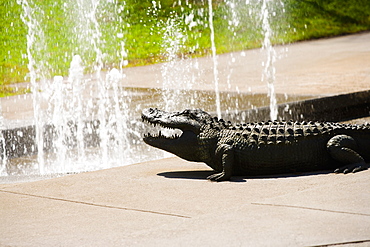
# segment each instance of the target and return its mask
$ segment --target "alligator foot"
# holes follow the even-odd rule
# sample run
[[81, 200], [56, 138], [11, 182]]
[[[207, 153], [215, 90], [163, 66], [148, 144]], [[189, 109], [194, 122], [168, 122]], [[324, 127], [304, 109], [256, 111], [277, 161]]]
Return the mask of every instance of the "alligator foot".
[[338, 173], [344, 173], [344, 174], [352, 172], [353, 173], [363, 170], [367, 169], [368, 165], [366, 164], [364, 159], [356, 150], [358, 147], [356, 142], [351, 136], [343, 135], [338, 135], [333, 137], [329, 140], [327, 144], [327, 148], [332, 158], [342, 163], [348, 164], [338, 168], [333, 172]]
[[208, 176], [207, 179], [211, 181], [215, 181], [218, 182], [223, 181], [230, 180], [230, 177], [232, 176], [228, 176], [223, 172], [219, 173], [218, 173]]
[[353, 173], [368, 169], [369, 167], [369, 165], [365, 163], [354, 163], [356, 164], [351, 164], [340, 167], [333, 171], [336, 173], [343, 173], [345, 174], [353, 172], [351, 173]]

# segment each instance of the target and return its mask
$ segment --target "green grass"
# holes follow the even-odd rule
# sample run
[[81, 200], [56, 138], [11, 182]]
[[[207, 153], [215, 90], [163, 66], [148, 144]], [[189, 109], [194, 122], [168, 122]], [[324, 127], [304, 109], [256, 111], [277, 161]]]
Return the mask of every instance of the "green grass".
[[[181, 46], [176, 50], [177, 56], [185, 58], [209, 55], [211, 51], [210, 32], [208, 25], [208, 0], [200, 0], [177, 1], [169, 0], [157, 0], [155, 8], [150, 0], [120, 0], [113, 4], [108, 4], [100, 9], [97, 14], [103, 41], [100, 48], [103, 53], [104, 70], [119, 66], [121, 59], [128, 60], [127, 67], [144, 65], [162, 62], [168, 59], [166, 48], [171, 36], [164, 39], [166, 33], [179, 33], [183, 35]], [[370, 30], [370, 4], [368, 0], [282, 0], [284, 7], [277, 1], [273, 1], [275, 14], [269, 18], [274, 31], [273, 44], [279, 44], [311, 39], [334, 36]], [[51, 77], [55, 75], [67, 75], [70, 62], [74, 53], [82, 56], [86, 67], [86, 71], [92, 70], [95, 63], [95, 52], [90, 49], [92, 33], [86, 33], [82, 35], [82, 31], [72, 32], [73, 24], [78, 18], [76, 6], [62, 5], [66, 1], [58, 0], [28, 0], [37, 4], [32, 6], [38, 9], [34, 14], [42, 25], [45, 36], [45, 45], [33, 55], [38, 62], [36, 66], [43, 71], [45, 77]], [[6, 85], [19, 82], [29, 81], [27, 63], [26, 39], [27, 29], [20, 17], [23, 12], [22, 7], [14, 0], [3, 0], [0, 4], [0, 84], [0, 96], [3, 96], [2, 91], [9, 94], [14, 93]], [[260, 47], [263, 37], [260, 22], [260, 16], [261, 1], [252, 0], [248, 7], [244, 4], [237, 6], [234, 14], [238, 15], [239, 24], [235, 26], [229, 24], [233, 13], [224, 0], [213, 0], [214, 22], [217, 52], [222, 53]], [[193, 21], [198, 24], [192, 27], [185, 23], [185, 18], [190, 15], [194, 16]], [[168, 28], [168, 22], [171, 19], [176, 20], [173, 30]], [[121, 50], [122, 44], [127, 53], [126, 57], [122, 58]], [[69, 17], [65, 17], [64, 12], [73, 13]], [[115, 35], [122, 32], [123, 37]], [[41, 42], [42, 38], [35, 41]]]
[[17, 5], [16, 1], [2, 1], [0, 4], [0, 64], [0, 85], [3, 85], [22, 81], [27, 72], [27, 63], [22, 57], [22, 52], [24, 52], [26, 48], [26, 29], [23, 24], [20, 20], [19, 17], [21, 13], [21, 9]]
[[285, 38], [288, 42], [334, 36], [359, 32], [367, 30], [370, 30], [370, 2], [367, 0], [351, 0], [347, 1], [333, 0], [302, 0], [300, 1], [288, 1], [290, 2], [287, 6], [288, 18], [288, 22], [291, 23], [291, 27], [296, 29], [295, 33], [291, 31], [289, 36]]
[[6, 86], [0, 86], [0, 97], [4, 97], [18, 95], [29, 93], [30, 93], [30, 89], [26, 88], [21, 88]]

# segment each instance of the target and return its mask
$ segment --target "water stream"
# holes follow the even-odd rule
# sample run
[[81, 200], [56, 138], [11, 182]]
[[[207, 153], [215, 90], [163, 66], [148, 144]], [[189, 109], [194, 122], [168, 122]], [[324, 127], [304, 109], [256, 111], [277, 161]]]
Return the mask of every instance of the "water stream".
[[[125, 39], [124, 18], [120, 14], [125, 10], [125, 5], [119, 5], [117, 1], [81, 0], [69, 0], [63, 4], [64, 17], [69, 23], [63, 31], [68, 36], [74, 46], [71, 53], [66, 52], [63, 58], [70, 69], [67, 77], [58, 75], [56, 69], [49, 63], [51, 55], [47, 51], [53, 39], [49, 37], [42, 23], [48, 15], [37, 6], [37, 0], [16, 0], [23, 10], [21, 17], [27, 28], [27, 54], [30, 84], [31, 84], [36, 144], [28, 148], [34, 156], [12, 158], [12, 162], [8, 162], [5, 146], [7, 142], [1, 132], [0, 139], [3, 152], [0, 174], [5, 175], [66, 173], [100, 169], [130, 164], [165, 156], [164, 152], [152, 149], [141, 142], [141, 134], [143, 127], [140, 121], [140, 113], [143, 108], [154, 106], [170, 111], [188, 108], [201, 108], [213, 112], [220, 118], [222, 110], [238, 110], [239, 105], [245, 108], [252, 108], [266, 105], [266, 94], [241, 94], [233, 92], [220, 92], [219, 85], [218, 57], [216, 49], [216, 32], [213, 20], [214, 16], [212, 0], [208, 0], [208, 9], [204, 7], [183, 15], [173, 12], [166, 21], [158, 20], [157, 30], [148, 30], [161, 32], [163, 37], [161, 46], [164, 59], [161, 65], [161, 78], [157, 83], [163, 86], [153, 85], [153, 89], [144, 89], [125, 87], [126, 76], [124, 67], [128, 64]], [[208, 25], [210, 31], [211, 55], [214, 92], [193, 90], [193, 86], [200, 83], [192, 71], [204, 72], [199, 69], [198, 60], [187, 60], [180, 54], [187, 40], [189, 34], [196, 25]], [[264, 65], [263, 81], [267, 83], [272, 119], [277, 119], [277, 102], [289, 101], [286, 96], [276, 95], [274, 89], [276, 53], [271, 43], [273, 33], [270, 23], [271, 8], [268, 0], [264, 0], [261, 7], [261, 28], [264, 35], [263, 48], [267, 55]], [[109, 54], [109, 45], [105, 39], [100, 20], [102, 16], [117, 20], [118, 26], [110, 27], [109, 35], [113, 35], [119, 61], [114, 66], [105, 64], [105, 59]], [[245, 9], [259, 4], [233, 0], [226, 3], [231, 13], [228, 23], [235, 39]], [[156, 16], [161, 7], [160, 1], [152, 1], [152, 5], [148, 11], [150, 15]], [[227, 83], [229, 89], [233, 83], [230, 79], [232, 70], [230, 70]], [[231, 63], [236, 59], [231, 56]]]
[[43, 85], [47, 83], [45, 80], [46, 75], [44, 74], [47, 70], [47, 61], [41, 58], [39, 59], [35, 58], [35, 54], [38, 55], [44, 50], [46, 50], [45, 38], [42, 26], [39, 22], [40, 19], [37, 14], [41, 14], [43, 13], [32, 0], [29, 1], [25, 0], [18, 0], [17, 3], [21, 5], [23, 10], [21, 17], [22, 20], [27, 27], [28, 32], [27, 35], [27, 50], [28, 66], [30, 82], [33, 95], [33, 99], [34, 117], [36, 133], [35, 140], [37, 147], [32, 147], [37, 149], [39, 154], [37, 164], [40, 175], [45, 173], [43, 154], [44, 146], [42, 112], [40, 108], [40, 104], [43, 100], [41, 93], [43, 89]]
[[212, 57], [213, 63], [213, 76], [215, 88], [216, 100], [216, 107], [217, 117], [221, 119], [221, 111], [220, 98], [219, 87], [218, 68], [217, 53], [216, 49], [215, 40], [215, 34], [213, 20], [213, 9], [212, 0], [208, 0], [209, 12], [209, 21], [210, 33]]
[[266, 82], [268, 86], [268, 95], [270, 98], [270, 116], [271, 120], [276, 120], [278, 117], [278, 112], [276, 98], [275, 87], [274, 82], [275, 84], [275, 77], [276, 69], [275, 65], [276, 59], [276, 53], [275, 49], [272, 45], [271, 40], [273, 35], [273, 31], [270, 24], [271, 7], [270, 0], [263, 0], [262, 3], [261, 12], [262, 28], [264, 35], [263, 44], [262, 48], [266, 53], [266, 58], [262, 65], [264, 68], [264, 72], [262, 76], [262, 82]]

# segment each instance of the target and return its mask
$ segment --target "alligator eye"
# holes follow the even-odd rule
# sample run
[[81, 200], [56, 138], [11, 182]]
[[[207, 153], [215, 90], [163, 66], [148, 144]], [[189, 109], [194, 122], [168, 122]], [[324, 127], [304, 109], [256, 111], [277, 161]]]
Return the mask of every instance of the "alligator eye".
[[191, 110], [187, 109], [185, 110], [178, 115], [183, 115], [188, 116], [192, 118], [194, 117], [194, 115]]

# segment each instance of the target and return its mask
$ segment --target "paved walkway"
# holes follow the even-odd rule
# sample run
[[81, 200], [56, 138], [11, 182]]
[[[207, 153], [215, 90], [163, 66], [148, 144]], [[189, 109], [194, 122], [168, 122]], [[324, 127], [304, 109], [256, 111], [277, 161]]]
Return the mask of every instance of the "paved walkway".
[[364, 246], [370, 246], [370, 191], [369, 182], [370, 170], [354, 174], [342, 175], [330, 174], [261, 178], [248, 178], [236, 177], [232, 182], [213, 183], [203, 179], [212, 172], [205, 165], [187, 162], [176, 158], [169, 158], [129, 166], [74, 175], [31, 183], [0, 185], [0, 199], [2, 208], [0, 212], [0, 246], [314, 246], [318, 245], [348, 243]]
[[[370, 89], [370, 32], [320, 40], [300, 42], [285, 46], [275, 47], [278, 57], [275, 63], [276, 73], [275, 89], [277, 93], [288, 94], [313, 95], [330, 95]], [[263, 70], [262, 62], [266, 61], [265, 53], [258, 49], [241, 52], [229, 53], [218, 56], [219, 86], [221, 91], [238, 91], [243, 92], [266, 93], [267, 89], [266, 83], [261, 82]], [[188, 81], [192, 84], [192, 88], [200, 90], [214, 90], [213, 77], [213, 62], [211, 58], [200, 58], [193, 60], [186, 60], [180, 63], [181, 69], [188, 72]], [[163, 64], [125, 69], [127, 76], [123, 83], [128, 86], [140, 86], [145, 87], [162, 86], [163, 81], [161, 72]], [[179, 81], [171, 87], [183, 87], [183, 83]]]
[[[370, 246], [370, 170], [348, 175], [327, 173], [263, 178], [250, 178], [238, 177], [229, 182], [213, 183], [203, 179], [212, 172], [203, 164], [190, 163], [175, 157], [122, 167], [33, 182], [0, 185], [0, 246], [321, 246]], [[370, 33], [354, 35], [289, 45], [287, 57], [277, 62], [277, 92], [324, 95], [370, 89]], [[235, 60], [232, 79], [241, 91], [251, 91], [266, 90], [260, 84], [259, 60], [251, 58], [260, 54], [258, 50], [234, 53]], [[127, 84], [150, 86], [156, 82], [157, 66], [127, 69]], [[228, 69], [221, 60], [231, 54], [220, 56], [220, 86], [222, 90], [228, 89], [227, 83], [222, 79], [223, 71]], [[245, 56], [251, 59], [236, 63]], [[201, 89], [207, 89], [208, 81]], [[211, 73], [209, 67], [204, 74]]]

